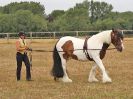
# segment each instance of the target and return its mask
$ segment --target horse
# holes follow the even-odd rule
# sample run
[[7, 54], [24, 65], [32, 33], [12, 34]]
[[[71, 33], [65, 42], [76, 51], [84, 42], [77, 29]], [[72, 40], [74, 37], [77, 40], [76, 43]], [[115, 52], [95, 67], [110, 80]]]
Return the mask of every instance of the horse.
[[94, 61], [94, 64], [91, 69], [90, 72], [88, 79], [89, 82], [98, 82], [98, 80], [95, 76], [95, 73], [96, 67], [99, 67], [101, 72], [102, 72], [102, 82], [105, 83], [112, 82], [111, 78], [110, 78], [106, 72], [105, 68], [102, 62], [102, 60], [104, 57], [106, 53], [107, 48], [109, 47], [111, 43], [116, 47], [114, 48], [118, 50], [116, 51], [122, 52], [124, 48], [123, 41], [124, 38], [122, 30], [118, 29], [111, 29], [113, 30], [108, 30], [100, 32], [101, 33], [96, 34], [91, 37], [87, 39], [82, 39], [74, 37], [68, 36], [63, 37], [59, 39], [55, 45], [53, 52], [53, 60], [52, 75], [54, 78], [54, 80], [61, 78], [63, 82], [72, 82], [72, 81], [69, 77], [66, 68], [66, 64], [67, 62], [70, 58], [76, 60], [82, 61], [86, 61], [91, 60], [89, 61]]

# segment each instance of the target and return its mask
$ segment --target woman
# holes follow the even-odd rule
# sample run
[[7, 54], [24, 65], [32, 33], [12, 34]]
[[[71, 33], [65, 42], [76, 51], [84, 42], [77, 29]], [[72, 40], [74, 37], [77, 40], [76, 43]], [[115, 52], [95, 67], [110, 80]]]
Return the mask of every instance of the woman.
[[16, 42], [16, 47], [17, 53], [16, 53], [17, 67], [16, 73], [17, 79], [17, 81], [19, 81], [21, 77], [21, 74], [22, 62], [24, 62], [26, 67], [26, 79], [27, 81], [31, 81], [31, 77], [30, 66], [29, 60], [27, 54], [27, 50], [29, 50], [28, 45], [27, 47], [27, 43], [25, 39], [25, 33], [23, 32], [19, 32], [18, 36], [19, 34], [19, 38]]

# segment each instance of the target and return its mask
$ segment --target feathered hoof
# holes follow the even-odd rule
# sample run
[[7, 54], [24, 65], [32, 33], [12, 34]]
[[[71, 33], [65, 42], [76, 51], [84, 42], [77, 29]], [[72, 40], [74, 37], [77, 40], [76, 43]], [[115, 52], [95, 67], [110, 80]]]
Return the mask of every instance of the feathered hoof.
[[94, 82], [98, 82], [99, 80], [95, 78], [91, 79], [89, 79], [87, 80], [91, 83]]
[[60, 78], [54, 77], [54, 81], [58, 81], [59, 79]]
[[103, 79], [103, 83], [111, 83], [113, 81], [109, 78], [107, 79]]
[[71, 83], [73, 81], [71, 79], [67, 78], [62, 78], [62, 81], [66, 83]]

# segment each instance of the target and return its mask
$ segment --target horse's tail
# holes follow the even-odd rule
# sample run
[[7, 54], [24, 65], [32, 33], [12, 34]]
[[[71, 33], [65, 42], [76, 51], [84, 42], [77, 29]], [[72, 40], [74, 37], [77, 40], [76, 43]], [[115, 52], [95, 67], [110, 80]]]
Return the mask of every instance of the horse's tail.
[[54, 80], [56, 80], [56, 78], [60, 78], [63, 77], [64, 74], [62, 65], [60, 55], [59, 57], [59, 53], [56, 47], [56, 45], [53, 52], [53, 62], [52, 75], [54, 76]]

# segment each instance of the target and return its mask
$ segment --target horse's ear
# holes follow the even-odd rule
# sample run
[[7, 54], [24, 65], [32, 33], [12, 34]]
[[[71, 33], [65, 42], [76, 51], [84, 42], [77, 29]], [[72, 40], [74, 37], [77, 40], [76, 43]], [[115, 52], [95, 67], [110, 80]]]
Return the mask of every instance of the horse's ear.
[[115, 32], [115, 30], [116, 29], [112, 28], [112, 32]]
[[113, 27], [112, 30], [111, 36], [114, 37], [115, 35], [115, 29]]

